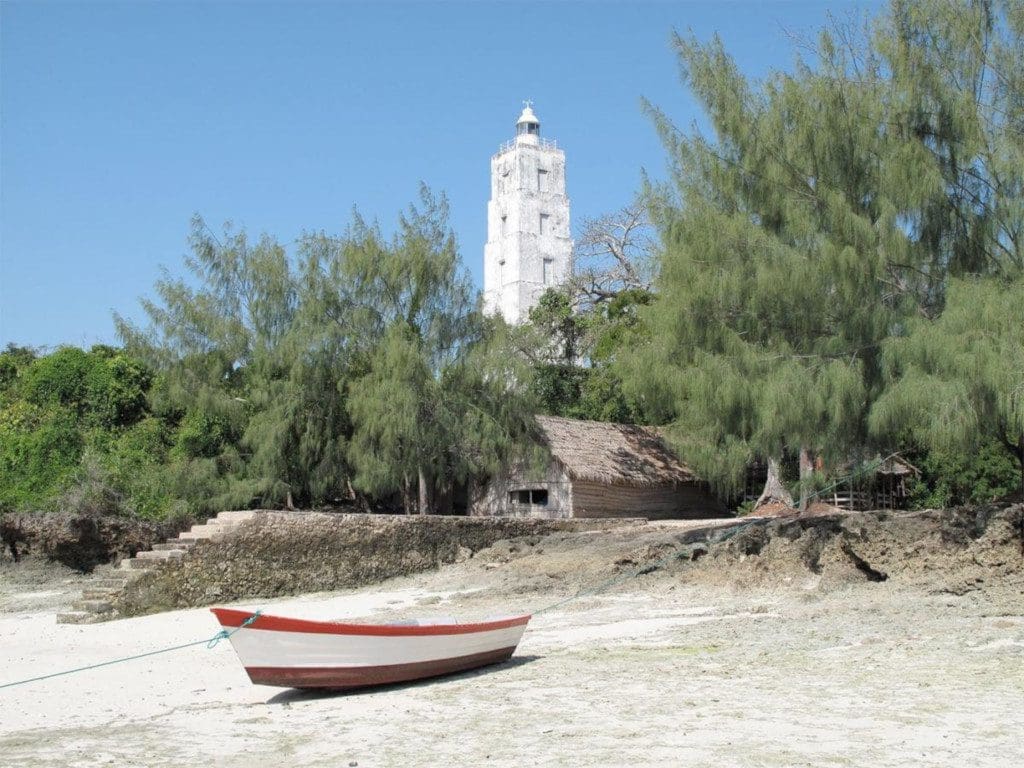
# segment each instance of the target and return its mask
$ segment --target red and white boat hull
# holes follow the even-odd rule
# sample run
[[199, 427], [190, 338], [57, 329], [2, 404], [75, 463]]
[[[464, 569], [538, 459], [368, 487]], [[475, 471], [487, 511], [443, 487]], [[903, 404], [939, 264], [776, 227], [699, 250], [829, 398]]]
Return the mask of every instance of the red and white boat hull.
[[246, 626], [241, 625], [253, 616], [253, 612], [214, 607], [213, 612], [223, 627], [231, 632], [229, 640], [254, 684], [288, 687], [345, 689], [402, 682], [462, 671], [507, 660], [514, 652], [530, 619], [529, 615], [469, 624], [370, 625], [311, 621], [262, 615]]

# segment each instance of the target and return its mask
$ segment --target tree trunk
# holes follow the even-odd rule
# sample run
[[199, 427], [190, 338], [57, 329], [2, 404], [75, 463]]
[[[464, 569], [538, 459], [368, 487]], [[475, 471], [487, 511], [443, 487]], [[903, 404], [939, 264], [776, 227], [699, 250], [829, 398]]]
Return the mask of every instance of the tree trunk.
[[445, 515], [451, 515], [453, 508], [453, 498], [454, 494], [452, 484], [449, 482], [440, 487], [435, 489], [435, 496], [434, 505], [436, 514]]
[[773, 458], [769, 458], [767, 476], [763, 492], [754, 505], [754, 509], [770, 503], [782, 503], [789, 507], [793, 506], [793, 498], [781, 482], [778, 461]]
[[402, 496], [403, 510], [404, 514], [408, 515], [412, 513], [412, 499], [410, 485], [410, 479], [407, 474], [403, 476]]
[[814, 471], [813, 463], [810, 452], [806, 447], [802, 446], [799, 453], [800, 500], [799, 505], [799, 509], [801, 513], [806, 512], [809, 505], [809, 483]]
[[428, 513], [429, 509], [428, 490], [425, 476], [422, 467], [418, 467], [418, 512], [422, 515]]
[[1022, 433], [1018, 442], [1018, 459], [1020, 467], [1020, 496], [1019, 501], [1024, 502], [1024, 433]]

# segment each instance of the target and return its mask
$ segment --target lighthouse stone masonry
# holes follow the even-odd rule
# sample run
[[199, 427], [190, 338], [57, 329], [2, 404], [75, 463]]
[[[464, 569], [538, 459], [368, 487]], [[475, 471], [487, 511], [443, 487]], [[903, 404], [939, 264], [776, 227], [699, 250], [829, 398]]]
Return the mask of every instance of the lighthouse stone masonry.
[[488, 237], [484, 252], [484, 309], [489, 314], [501, 314], [509, 324], [519, 324], [528, 320], [529, 312], [546, 289], [562, 284], [570, 278], [572, 267], [572, 245], [569, 222], [569, 201], [565, 193], [565, 157], [554, 141], [540, 138], [540, 123], [528, 102], [516, 124], [516, 137], [501, 147], [491, 160], [491, 198], [488, 204]]

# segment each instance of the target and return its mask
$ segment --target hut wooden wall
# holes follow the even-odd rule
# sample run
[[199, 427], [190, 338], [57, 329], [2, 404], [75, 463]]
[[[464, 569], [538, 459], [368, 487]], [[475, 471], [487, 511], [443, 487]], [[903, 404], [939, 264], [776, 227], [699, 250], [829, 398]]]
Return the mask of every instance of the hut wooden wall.
[[702, 518], [718, 517], [728, 513], [719, 500], [696, 485], [682, 484], [675, 486], [636, 487], [601, 484], [594, 482], [575, 480], [572, 484], [572, 517], [646, 517], [651, 519]]

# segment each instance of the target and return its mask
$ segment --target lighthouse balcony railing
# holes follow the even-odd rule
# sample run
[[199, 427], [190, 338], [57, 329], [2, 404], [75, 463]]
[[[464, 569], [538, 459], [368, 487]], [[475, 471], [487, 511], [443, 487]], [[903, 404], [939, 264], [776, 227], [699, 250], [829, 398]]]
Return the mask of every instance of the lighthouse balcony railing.
[[[543, 149], [557, 149], [557, 140], [540, 138], [538, 140], [538, 146]], [[497, 156], [509, 151], [515, 147], [517, 143], [517, 139], [512, 139], [500, 145], [499, 149], [495, 156]]]

